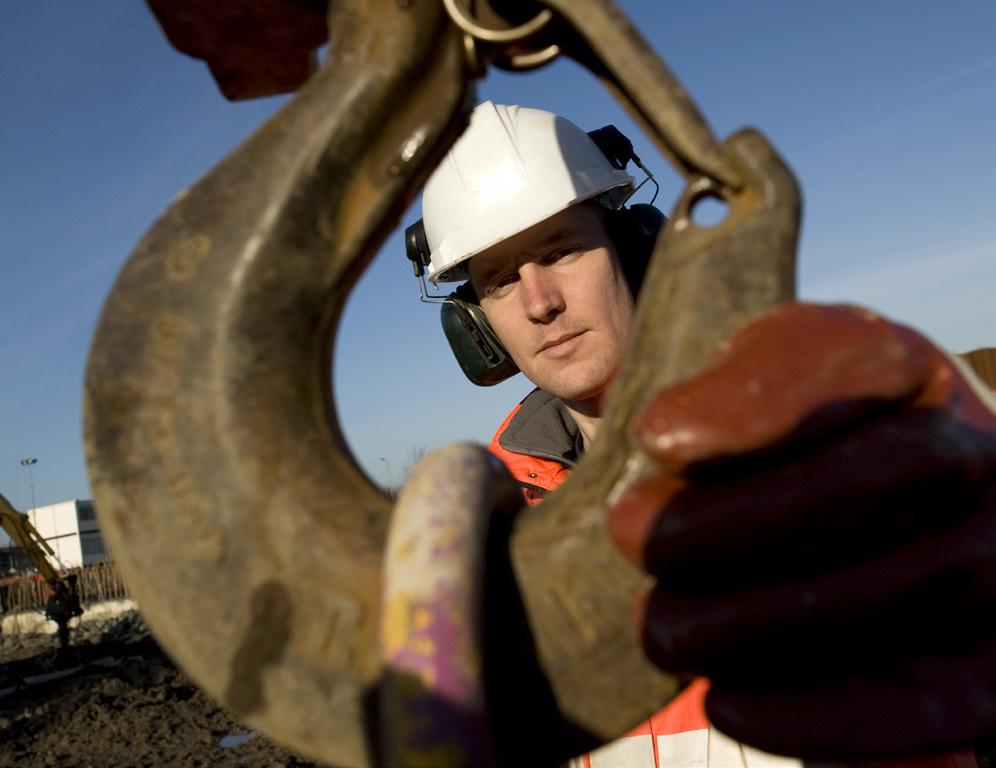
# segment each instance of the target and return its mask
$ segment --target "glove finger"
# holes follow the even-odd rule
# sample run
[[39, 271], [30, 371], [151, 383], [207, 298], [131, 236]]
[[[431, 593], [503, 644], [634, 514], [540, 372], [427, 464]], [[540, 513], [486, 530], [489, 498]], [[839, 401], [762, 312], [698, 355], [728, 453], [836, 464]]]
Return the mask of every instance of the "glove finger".
[[931, 408], [918, 408], [865, 425], [834, 441], [807, 451], [796, 449], [791, 461], [751, 460], [746, 456], [733, 467], [728, 462], [703, 466], [681, 478], [663, 474], [644, 480], [622, 496], [610, 513], [609, 530], [623, 552], [651, 574], [673, 586], [690, 585], [705, 591], [715, 583], [729, 589], [719, 578], [733, 570], [742, 574], [738, 587], [839, 567], [956, 521], [979, 505], [980, 485], [996, 465], [996, 434], [952, 424], [946, 412]]
[[638, 445], [665, 468], [678, 472], [696, 462], [755, 451], [779, 442], [804, 441], [814, 435], [835, 432], [865, 418], [869, 407], [903, 400], [915, 395], [929, 378], [937, 355], [928, 340], [869, 311], [852, 307], [790, 303], [759, 319], [727, 342], [714, 366], [699, 376], [658, 393], [637, 417], [635, 435]]
[[729, 735], [764, 750], [816, 760], [837, 761], [873, 758], [894, 758], [960, 750], [991, 742], [996, 729], [996, 642], [992, 637], [959, 656], [926, 656], [878, 670], [878, 675], [866, 677], [841, 677], [816, 686], [737, 688], [713, 682], [705, 707], [711, 722]]
[[830, 674], [892, 655], [921, 652], [928, 647], [951, 647], [978, 634], [967, 631], [989, 611], [996, 613], [996, 527], [992, 512], [996, 507], [996, 493], [990, 495], [988, 511], [973, 516], [939, 534], [922, 537], [886, 554], [829, 572], [762, 587], [737, 590], [738, 572], [729, 571], [722, 575], [732, 589], [723, 593], [675, 589], [661, 580], [644, 602], [640, 632], [647, 655], [660, 667], [718, 677], [736, 678]]

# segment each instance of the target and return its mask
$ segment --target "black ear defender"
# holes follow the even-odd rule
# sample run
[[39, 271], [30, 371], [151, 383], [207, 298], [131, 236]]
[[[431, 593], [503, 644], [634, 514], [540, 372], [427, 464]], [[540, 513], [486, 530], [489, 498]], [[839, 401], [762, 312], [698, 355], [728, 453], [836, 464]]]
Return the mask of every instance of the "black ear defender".
[[626, 281], [635, 300], [638, 296], [659, 234], [667, 223], [667, 216], [654, 206], [646, 203], [640, 203], [616, 210], [606, 210], [604, 220], [607, 233], [620, 257], [620, 262]]
[[610, 124], [604, 127], [590, 131], [587, 134], [614, 167], [619, 170], [624, 170], [629, 161], [640, 162], [633, 149], [632, 142], [615, 126]]
[[406, 251], [420, 285], [421, 296], [423, 301], [441, 304], [441, 322], [445, 336], [462, 371], [471, 382], [479, 386], [490, 386], [500, 383], [520, 371], [490, 325], [469, 282], [461, 284], [455, 291], [444, 297], [427, 295], [423, 274], [431, 259], [422, 219], [405, 229]]
[[649, 204], [635, 204], [625, 208], [606, 210], [605, 220], [606, 230], [616, 249], [628, 284], [634, 299], [637, 297], [659, 233], [667, 222], [666, 216], [653, 205], [659, 190], [659, 185], [651, 172], [644, 165], [634, 150], [632, 142], [615, 126], [611, 124], [587, 133], [613, 167], [623, 171], [631, 161], [646, 174], [646, 178], [633, 191], [633, 195], [648, 181], [654, 184], [656, 190]]
[[[441, 303], [441, 321], [444, 333], [461, 369], [470, 381], [479, 386], [490, 386], [500, 383], [520, 371], [489, 323], [469, 282], [461, 284], [455, 291], [446, 296], [433, 296], [428, 294], [425, 283], [425, 271], [430, 262], [430, 253], [422, 219], [405, 229], [406, 252], [419, 283], [422, 302]], [[618, 253], [626, 280], [635, 299], [638, 293], [659, 233], [667, 221], [666, 216], [651, 203], [635, 204], [626, 208], [605, 211], [606, 230]], [[622, 171], [631, 160], [648, 175], [638, 188], [648, 181], [657, 182], [634, 153], [632, 143], [612, 124], [588, 134], [613, 166]]]
[[441, 307], [441, 323], [448, 342], [463, 372], [472, 383], [479, 386], [490, 386], [500, 383], [520, 371], [498, 338], [486, 317], [470, 284], [465, 282], [449, 295]]

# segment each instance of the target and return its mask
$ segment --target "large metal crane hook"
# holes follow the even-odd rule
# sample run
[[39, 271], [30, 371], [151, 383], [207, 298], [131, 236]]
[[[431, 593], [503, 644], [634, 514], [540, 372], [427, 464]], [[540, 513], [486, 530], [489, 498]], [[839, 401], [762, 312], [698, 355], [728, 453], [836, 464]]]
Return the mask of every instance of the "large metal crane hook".
[[[649, 393], [696, 370], [720, 338], [793, 294], [799, 195], [792, 175], [759, 134], [745, 130], [718, 144], [675, 78], [609, 0], [546, 0], [543, 23], [496, 36], [461, 4], [394, 0], [337, 0], [329, 5], [329, 57], [286, 107], [169, 207], [137, 246], [106, 303], [93, 344], [86, 380], [85, 425], [88, 464], [103, 527], [122, 572], [159, 640], [195, 680], [235, 714], [303, 754], [337, 764], [370, 765], [378, 726], [374, 701], [383, 669], [377, 650], [383, 557], [391, 504], [359, 470], [338, 427], [331, 396], [331, 344], [348, 292], [437, 161], [466, 124], [471, 78], [490, 62], [526, 68], [562, 52], [579, 60], [607, 83], [688, 179], [644, 283], [630, 348], [599, 440], [569, 482], [538, 510], [521, 513], [490, 556], [510, 558], [516, 574], [494, 604], [511, 612], [524, 605], [521, 638], [488, 661], [507, 673], [491, 675], [490, 706], [498, 755], [513, 755], [512, 724], [527, 721], [547, 734], [551, 760], [567, 758], [623, 733], [675, 695], [677, 682], [647, 663], [628, 629], [628, 607], [643, 580], [614, 550], [603, 531], [607, 500], [640, 472], [641, 458], [629, 442], [630, 417]], [[697, 227], [690, 212], [702, 196], [722, 197], [729, 209], [717, 227]], [[510, 681], [535, 687], [534, 712], [509, 711]], [[464, 449], [448, 460], [487, 463], [481, 453]]]

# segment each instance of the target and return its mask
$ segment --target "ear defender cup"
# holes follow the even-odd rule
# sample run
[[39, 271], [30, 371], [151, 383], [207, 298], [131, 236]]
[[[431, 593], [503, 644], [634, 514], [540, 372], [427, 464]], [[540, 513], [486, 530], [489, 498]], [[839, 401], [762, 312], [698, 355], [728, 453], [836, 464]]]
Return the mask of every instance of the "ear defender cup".
[[465, 376], [474, 384], [480, 386], [490, 386], [500, 383], [520, 371], [497, 337], [486, 317], [470, 284], [465, 282], [441, 304], [441, 321], [444, 333]]
[[648, 204], [635, 204], [629, 207], [617, 210], [606, 210], [605, 215], [606, 230], [617, 251], [623, 271], [633, 297], [637, 298], [659, 234], [667, 222], [667, 217], [657, 208]]

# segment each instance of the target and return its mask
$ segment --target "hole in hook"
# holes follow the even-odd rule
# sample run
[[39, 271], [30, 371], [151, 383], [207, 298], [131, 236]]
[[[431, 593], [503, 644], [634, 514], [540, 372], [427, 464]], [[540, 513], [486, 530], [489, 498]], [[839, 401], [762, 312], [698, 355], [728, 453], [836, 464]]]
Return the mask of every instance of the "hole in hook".
[[705, 228], [717, 226], [723, 222], [729, 213], [729, 204], [713, 191], [709, 190], [704, 192], [693, 200], [690, 207], [689, 216], [695, 226]]

